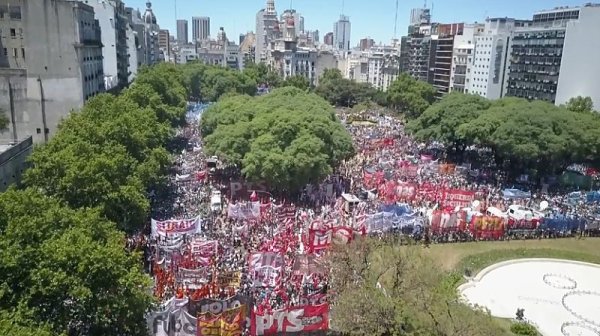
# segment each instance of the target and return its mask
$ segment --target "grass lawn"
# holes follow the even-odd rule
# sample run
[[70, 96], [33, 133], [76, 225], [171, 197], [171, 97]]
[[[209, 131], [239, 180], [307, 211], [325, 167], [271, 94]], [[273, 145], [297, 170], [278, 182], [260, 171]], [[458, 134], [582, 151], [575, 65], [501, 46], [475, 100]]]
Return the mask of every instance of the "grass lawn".
[[563, 239], [521, 240], [490, 242], [480, 242], [441, 244], [431, 245], [429, 249], [424, 249], [424, 253], [437, 261], [444, 270], [463, 272], [465, 268], [469, 268], [474, 275], [482, 269], [495, 263], [511, 259], [526, 258], [551, 258], [575, 260], [596, 263], [600, 264], [600, 238], [587, 238], [581, 239], [571, 238]]
[[[453, 279], [457, 281], [456, 286], [465, 280], [455, 274], [463, 274], [465, 269], [469, 269], [473, 276], [486, 267], [499, 262], [513, 259], [526, 258], [555, 258], [588, 262], [600, 264], [600, 238], [586, 238], [582, 239], [570, 238], [566, 239], [523, 240], [492, 242], [477, 242], [457, 244], [447, 244], [431, 245], [429, 249], [424, 249], [424, 253], [436, 260], [443, 269], [451, 274], [455, 273]], [[510, 329], [512, 321], [508, 319], [493, 318], [504, 336], [514, 336]]]

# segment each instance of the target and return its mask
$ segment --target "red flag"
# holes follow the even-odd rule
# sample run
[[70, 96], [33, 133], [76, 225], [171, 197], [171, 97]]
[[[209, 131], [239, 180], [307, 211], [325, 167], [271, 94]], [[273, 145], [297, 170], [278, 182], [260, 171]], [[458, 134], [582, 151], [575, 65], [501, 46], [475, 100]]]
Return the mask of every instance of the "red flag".
[[256, 191], [253, 191], [251, 195], [250, 194], [250, 199], [253, 203], [254, 202], [258, 200], [258, 197]]

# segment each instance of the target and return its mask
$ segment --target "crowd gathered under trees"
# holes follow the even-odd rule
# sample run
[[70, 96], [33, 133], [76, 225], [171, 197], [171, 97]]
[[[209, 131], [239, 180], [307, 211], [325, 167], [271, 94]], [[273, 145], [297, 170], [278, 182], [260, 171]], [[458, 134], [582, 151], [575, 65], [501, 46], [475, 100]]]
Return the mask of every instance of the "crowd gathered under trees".
[[[595, 164], [600, 146], [600, 117], [593, 113], [589, 98], [576, 97], [563, 107], [511, 98], [490, 101], [476, 96], [453, 93], [435, 103], [433, 87], [402, 74], [385, 93], [344, 78], [338, 70], [327, 70], [314, 89], [304, 78], [294, 77], [283, 80], [264, 65], [253, 65], [241, 72], [194, 63], [181, 66], [163, 63], [140, 71], [134, 83], [117, 95], [101, 94], [91, 99], [80, 111], [73, 113], [62, 122], [56, 135], [46, 144], [35, 149], [22, 184], [0, 195], [0, 334], [17, 336], [42, 335], [147, 335], [145, 315], [156, 303], [151, 291], [152, 281], [143, 271], [142, 255], [143, 237], [129, 249], [124, 248], [126, 239], [147, 230], [152, 203], [168, 197], [173, 154], [180, 150], [175, 130], [185, 124], [187, 100], [222, 101], [220, 119], [202, 125], [207, 148], [240, 168], [245, 177], [265, 180], [285, 193], [296, 192], [307, 183], [321, 180], [335, 171], [340, 162], [355, 154], [351, 138], [328, 105], [354, 107], [358, 114], [376, 104], [407, 120], [407, 129], [419, 140], [443, 143], [454, 160], [462, 161], [466, 148], [474, 145], [489, 148], [496, 160], [514, 175], [525, 172], [540, 179], [574, 162]], [[364, 313], [371, 334], [418, 334], [420, 323], [430, 323], [446, 335], [486, 335], [492, 326], [482, 322], [484, 318], [440, 293], [440, 278], [432, 264], [417, 255], [394, 257], [393, 293], [384, 293], [377, 288], [385, 263], [371, 263], [379, 243], [366, 240], [354, 246], [362, 254], [342, 253], [333, 255], [347, 268], [340, 272], [339, 293], [345, 298], [348, 322]], [[263, 97], [251, 98], [262, 87], [293, 86]], [[366, 290], [358, 292], [356, 274], [364, 281]], [[0, 112], [0, 130], [8, 125]], [[228, 106], [240, 114], [227, 115]], [[390, 253], [418, 253], [409, 249]], [[389, 296], [403, 299], [390, 302]]]

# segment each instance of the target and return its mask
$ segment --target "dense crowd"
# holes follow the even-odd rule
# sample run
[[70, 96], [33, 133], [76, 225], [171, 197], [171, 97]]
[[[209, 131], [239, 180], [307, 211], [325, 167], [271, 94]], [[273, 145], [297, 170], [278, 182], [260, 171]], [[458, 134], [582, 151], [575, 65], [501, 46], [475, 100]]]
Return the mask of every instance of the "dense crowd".
[[[266, 190], [235, 189], [238, 195], [233, 195], [232, 183], [239, 181], [239, 175], [233, 167], [207, 166], [211, 159], [205, 156], [198, 125], [203, 106], [194, 106], [188, 114], [188, 123], [177, 135], [185, 141], [185, 147], [177, 157], [171, 182], [173, 192], [169, 202], [155, 201], [151, 234], [131, 239], [129, 245], [144, 244], [147, 268], [155, 281], [155, 296], [165, 304], [174, 300], [184, 300], [193, 319], [206, 314], [205, 309], [190, 309], [195, 303], [210, 300], [227, 301], [234, 297], [245, 297], [244, 302], [249, 302], [243, 315], [255, 314], [263, 316], [278, 310], [301, 306], [316, 306], [327, 302], [328, 286], [327, 273], [318, 261], [330, 242], [317, 243], [317, 236], [335, 228], [351, 232], [343, 243], [363, 234], [383, 234], [396, 231], [401, 216], [377, 226], [372, 225], [374, 219], [385, 207], [402, 205], [411, 219], [419, 217], [427, 220], [410, 222], [420, 227], [418, 238], [429, 242], [432, 235], [452, 234], [460, 226], [459, 221], [436, 227], [442, 231], [430, 230], [436, 211], [451, 214], [464, 213], [462, 230], [468, 230], [468, 222], [479, 216], [488, 216], [486, 209], [493, 208], [507, 215], [511, 206], [519, 205], [535, 215], [543, 211], [544, 216], [587, 220], [585, 229], [592, 229], [597, 208], [583, 199], [574, 200], [567, 194], [534, 193], [527, 196], [507, 197], [503, 193], [506, 183], [482, 150], [474, 149], [479, 160], [458, 166], [448, 161], [439, 143], [424, 144], [413, 141], [404, 131], [402, 123], [389, 116], [369, 115], [364, 122], [348, 122], [348, 129], [354, 138], [357, 155], [342, 164], [335, 173], [318, 185], [309, 185], [299, 195], [273, 196]], [[359, 196], [360, 202], [348, 208], [343, 193]], [[466, 195], [455, 202], [448, 200], [449, 189]], [[244, 323], [244, 334], [261, 334], [250, 329], [252, 323]], [[214, 202], [214, 194], [223, 195], [220, 202]], [[341, 113], [339, 118], [346, 122], [347, 115]], [[318, 329], [327, 324], [316, 324]]]

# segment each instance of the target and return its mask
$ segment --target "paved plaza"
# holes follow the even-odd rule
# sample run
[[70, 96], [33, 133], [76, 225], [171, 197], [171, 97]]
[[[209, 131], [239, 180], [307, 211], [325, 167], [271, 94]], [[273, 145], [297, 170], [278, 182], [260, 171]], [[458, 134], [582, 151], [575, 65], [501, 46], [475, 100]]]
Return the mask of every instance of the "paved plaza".
[[522, 308], [526, 319], [536, 326], [543, 336], [600, 336], [600, 265], [553, 259], [522, 259], [499, 263], [484, 269], [471, 281], [459, 287], [459, 291], [464, 299], [470, 304], [487, 308], [493, 316], [504, 318], [515, 318], [517, 309]]

